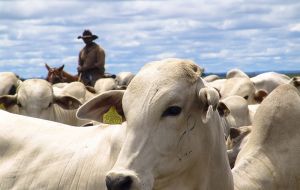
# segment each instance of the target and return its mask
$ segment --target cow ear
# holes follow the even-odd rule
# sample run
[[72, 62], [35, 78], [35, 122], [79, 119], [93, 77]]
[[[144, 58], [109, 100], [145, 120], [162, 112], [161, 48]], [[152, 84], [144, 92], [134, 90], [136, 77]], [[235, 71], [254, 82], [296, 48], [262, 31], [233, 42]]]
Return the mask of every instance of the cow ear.
[[217, 109], [219, 113], [220, 116], [223, 117], [227, 117], [230, 113], [230, 111], [226, 104], [222, 102], [220, 102], [217, 107]]
[[205, 87], [206, 88], [201, 88], [201, 90], [199, 92], [199, 98], [202, 104], [202, 112], [201, 117], [203, 122], [205, 123], [209, 120], [213, 113], [213, 111], [215, 111], [219, 102], [219, 95], [217, 91], [213, 88]]
[[4, 96], [0, 96], [0, 106], [1, 104], [4, 108], [5, 109], [10, 107], [14, 105], [16, 105], [17, 101], [17, 95], [2, 95]]
[[54, 99], [54, 103], [58, 104], [58, 105], [64, 109], [71, 110], [71, 109], [75, 109], [79, 108], [82, 104], [81, 103], [77, 98], [70, 96], [55, 96]]
[[229, 135], [231, 139], [233, 139], [237, 137], [241, 134], [241, 130], [238, 128], [231, 127], [229, 131]]
[[111, 90], [102, 93], [90, 100], [80, 107], [77, 111], [77, 117], [81, 119], [88, 119], [100, 122], [103, 122], [103, 115], [108, 112], [111, 107], [115, 107], [118, 114], [122, 116], [122, 120], [125, 121], [125, 117], [123, 112], [122, 103], [122, 99], [125, 91], [123, 90]]
[[95, 94], [96, 94], [96, 89], [94, 87], [90, 86], [85, 86], [86, 90], [87, 90], [92, 93]]
[[296, 87], [297, 89], [300, 85], [300, 76], [296, 76], [292, 78], [289, 82], [289, 84], [290, 84]]
[[49, 65], [46, 63], [45, 62], [45, 66], [49, 72], [50, 68], [51, 69]]
[[268, 94], [265, 90], [261, 89], [259, 91], [258, 89], [255, 93], [254, 98], [257, 103], [261, 103], [263, 100]]

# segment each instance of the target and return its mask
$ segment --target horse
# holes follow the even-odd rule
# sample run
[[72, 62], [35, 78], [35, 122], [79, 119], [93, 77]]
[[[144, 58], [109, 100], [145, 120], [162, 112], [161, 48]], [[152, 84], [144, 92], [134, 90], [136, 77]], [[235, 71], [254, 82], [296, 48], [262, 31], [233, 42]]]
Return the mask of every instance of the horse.
[[61, 66], [57, 68], [55, 67], [51, 68], [47, 63], [45, 63], [46, 69], [47, 67], [48, 73], [46, 79], [49, 82], [53, 84], [65, 82], [69, 82], [80, 81], [80, 77], [77, 76], [79, 75], [74, 75], [70, 74], [63, 70], [64, 69], [64, 65]]

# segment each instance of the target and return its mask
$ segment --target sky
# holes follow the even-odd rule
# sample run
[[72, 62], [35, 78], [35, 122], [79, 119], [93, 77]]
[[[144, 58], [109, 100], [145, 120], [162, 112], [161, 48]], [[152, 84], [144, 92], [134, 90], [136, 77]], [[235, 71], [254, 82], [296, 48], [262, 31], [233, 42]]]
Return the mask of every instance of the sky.
[[148, 62], [169, 58], [191, 59], [206, 70], [204, 72], [217, 73], [226, 72], [231, 69], [238, 68], [246, 72], [265, 71], [300, 70], [300, 0], [155, 0], [148, 1], [128, 0], [124, 1], [118, 0], [82, 0], [38, 0], [1, 0], [0, 5], [0, 72], [7, 71], [12, 71], [24, 78], [46, 77], [47, 71], [45, 63], [52, 67], [58, 67], [64, 64], [66, 71], [73, 74], [77, 73], [78, 56], [80, 49], [84, 47], [83, 41], [77, 38], [87, 28], [100, 37], [95, 41], [106, 51], [106, 72], [114, 74], [124, 71], [136, 73]]

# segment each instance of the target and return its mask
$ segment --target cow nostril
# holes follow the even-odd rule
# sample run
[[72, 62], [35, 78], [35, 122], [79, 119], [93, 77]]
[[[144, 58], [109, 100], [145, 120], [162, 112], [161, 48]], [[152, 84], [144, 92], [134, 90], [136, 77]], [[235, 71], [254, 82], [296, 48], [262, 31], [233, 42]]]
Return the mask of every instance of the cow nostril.
[[112, 190], [113, 182], [112, 184], [112, 179], [111, 178], [107, 176], [105, 180], [106, 184], [107, 190]]
[[132, 181], [131, 177], [127, 176], [121, 181], [120, 182], [120, 186], [122, 190], [129, 190], [133, 181]]
[[107, 176], [106, 179], [106, 185], [108, 190], [130, 190], [133, 181], [132, 178], [129, 176], [119, 176], [114, 178]]

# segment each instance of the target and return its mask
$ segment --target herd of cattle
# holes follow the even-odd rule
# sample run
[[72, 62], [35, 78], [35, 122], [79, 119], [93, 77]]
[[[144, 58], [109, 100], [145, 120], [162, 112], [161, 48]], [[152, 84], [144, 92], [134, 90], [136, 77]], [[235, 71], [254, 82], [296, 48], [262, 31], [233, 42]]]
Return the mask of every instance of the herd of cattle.
[[[148, 63], [135, 75], [129, 72], [119, 73], [116, 78], [104, 78], [98, 80], [92, 90], [78, 82], [52, 84], [42, 79], [29, 79], [22, 81], [12, 72], [0, 72], [0, 114], [0, 189], [53, 189], [148, 190], [296, 190], [300, 188], [300, 77], [291, 78], [280, 73], [270, 72], [251, 77], [240, 70], [234, 69], [227, 72], [226, 79], [215, 75], [201, 77], [203, 69], [192, 61], [174, 58]], [[117, 124], [106, 124], [103, 118], [113, 106], [124, 122]]]

